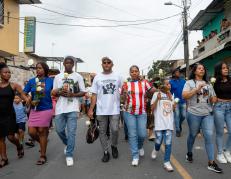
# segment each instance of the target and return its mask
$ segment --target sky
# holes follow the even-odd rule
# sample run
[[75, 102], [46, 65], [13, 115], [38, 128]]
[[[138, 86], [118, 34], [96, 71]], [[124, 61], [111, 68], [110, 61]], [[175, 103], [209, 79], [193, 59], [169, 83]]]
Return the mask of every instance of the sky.
[[[29, 16], [35, 16], [37, 21], [67, 24], [78, 24], [90, 26], [114, 26], [120, 24], [131, 24], [145, 22], [152, 20], [152, 23], [137, 25], [133, 25], [117, 27], [90, 27], [68, 26], [42, 24], [37, 22], [36, 27], [36, 49], [35, 53], [42, 56], [59, 56], [63, 57], [70, 55], [83, 59], [85, 63], [78, 65], [78, 71], [99, 73], [102, 71], [101, 64], [101, 58], [107, 56], [113, 60], [114, 64], [113, 70], [127, 78], [130, 65], [138, 65], [145, 75], [154, 61], [159, 60], [165, 60], [174, 42], [180, 34], [182, 30], [182, 18], [180, 14], [182, 10], [175, 6], [167, 6], [163, 4], [169, 0], [74, 0], [41, 0], [42, 4], [36, 7], [29, 5], [21, 5], [20, 10], [20, 17]], [[188, 0], [190, 5], [188, 22], [190, 23], [200, 10], [206, 8], [213, 0], [192, 0]], [[189, 38], [190, 56], [192, 59], [192, 51], [197, 44], [197, 40], [202, 39], [201, 31], [190, 32]], [[169, 59], [183, 59], [183, 44], [181, 42]], [[45, 10], [38, 7], [44, 8], [74, 17], [68, 17]], [[20, 51], [23, 51], [23, 34], [20, 34]], [[106, 21], [93, 19], [95, 17], [103, 19], [116, 20], [125, 22]], [[172, 16], [178, 14], [177, 16], [161, 21], [156, 20]], [[24, 31], [23, 21], [20, 22], [20, 32]], [[172, 0], [173, 3], [181, 5], [181, 0]], [[75, 18], [77, 17], [89, 17], [92, 19]]]

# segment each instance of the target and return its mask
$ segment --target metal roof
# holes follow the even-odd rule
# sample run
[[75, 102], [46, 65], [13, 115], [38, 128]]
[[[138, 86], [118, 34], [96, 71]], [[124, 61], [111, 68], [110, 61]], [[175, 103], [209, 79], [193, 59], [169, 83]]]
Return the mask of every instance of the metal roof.
[[[64, 57], [50, 57], [40, 56], [36, 54], [28, 54], [31, 56], [39, 59], [45, 61], [61, 62], [65, 61], [64, 60]], [[84, 63], [84, 61], [82, 59], [75, 57], [77, 63]]]
[[190, 24], [189, 26], [189, 30], [202, 30], [204, 26], [210, 22], [216, 15], [224, 10], [224, 0], [213, 0], [209, 6], [204, 10], [199, 11], [199, 12]]
[[41, 1], [39, 0], [19, 0], [19, 4], [41, 4]]

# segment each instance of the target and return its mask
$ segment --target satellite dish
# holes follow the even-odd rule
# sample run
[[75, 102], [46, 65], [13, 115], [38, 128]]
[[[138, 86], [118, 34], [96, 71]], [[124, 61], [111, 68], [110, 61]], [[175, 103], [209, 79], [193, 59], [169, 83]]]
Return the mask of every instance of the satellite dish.
[[33, 59], [29, 59], [28, 62], [28, 66], [32, 66], [34, 64], [34, 60]]

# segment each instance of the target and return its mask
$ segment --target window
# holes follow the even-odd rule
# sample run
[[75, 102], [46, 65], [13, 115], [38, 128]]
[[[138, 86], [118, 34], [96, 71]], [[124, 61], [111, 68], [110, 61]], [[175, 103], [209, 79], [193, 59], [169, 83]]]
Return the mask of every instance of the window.
[[0, 25], [3, 25], [4, 23], [4, 0], [0, 0]]

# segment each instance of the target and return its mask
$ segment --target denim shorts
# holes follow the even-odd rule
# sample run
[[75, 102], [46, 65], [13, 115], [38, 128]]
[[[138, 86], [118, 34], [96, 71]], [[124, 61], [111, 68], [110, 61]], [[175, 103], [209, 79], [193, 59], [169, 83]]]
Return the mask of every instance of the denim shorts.
[[26, 127], [26, 123], [24, 122], [19, 122], [21, 123], [17, 123], [16, 127], [17, 125], [17, 131], [20, 129], [24, 131], [25, 133]]

